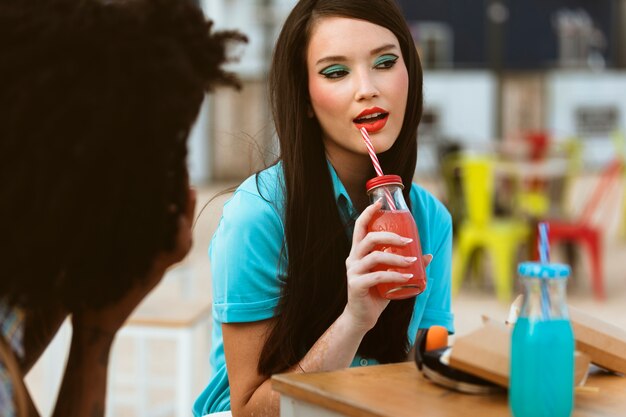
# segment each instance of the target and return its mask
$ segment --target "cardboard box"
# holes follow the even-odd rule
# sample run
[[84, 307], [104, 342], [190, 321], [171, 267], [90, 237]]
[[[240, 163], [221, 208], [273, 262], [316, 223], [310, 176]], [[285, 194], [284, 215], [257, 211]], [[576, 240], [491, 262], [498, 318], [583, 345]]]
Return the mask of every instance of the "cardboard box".
[[[487, 319], [483, 327], [465, 336], [457, 338], [452, 348], [450, 359], [450, 366], [485, 379], [504, 387], [508, 387], [509, 382], [511, 329], [505, 325]], [[575, 386], [585, 381], [590, 361], [589, 356], [576, 350], [575, 355]]]
[[570, 306], [569, 308], [570, 318], [575, 335], [576, 345], [576, 349], [587, 354], [593, 363], [606, 369], [626, 375], [626, 330], [620, 328], [593, 317], [577, 309]]

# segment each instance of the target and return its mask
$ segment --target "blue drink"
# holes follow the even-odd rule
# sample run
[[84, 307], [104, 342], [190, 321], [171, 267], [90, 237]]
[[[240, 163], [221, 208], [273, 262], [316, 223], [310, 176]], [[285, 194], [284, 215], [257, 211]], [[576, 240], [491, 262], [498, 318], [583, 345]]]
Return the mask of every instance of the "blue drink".
[[523, 317], [518, 319], [512, 336], [511, 373], [509, 397], [510, 406], [515, 417], [570, 417], [573, 407], [574, 361], [574, 340], [573, 333], [569, 320], [564, 319], [531, 321], [527, 318]]
[[512, 332], [509, 391], [509, 404], [514, 417], [570, 417], [574, 403], [574, 337], [568, 314], [566, 300], [566, 282], [571, 270], [567, 265], [529, 262], [519, 264], [518, 271], [521, 281], [524, 285], [524, 298], [519, 317]]

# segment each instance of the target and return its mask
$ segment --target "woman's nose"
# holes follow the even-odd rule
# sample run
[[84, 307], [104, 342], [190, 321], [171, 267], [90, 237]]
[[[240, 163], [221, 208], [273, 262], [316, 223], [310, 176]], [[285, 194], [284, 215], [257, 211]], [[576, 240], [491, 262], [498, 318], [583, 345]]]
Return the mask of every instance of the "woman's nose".
[[370, 74], [366, 73], [363, 73], [358, 76], [356, 81], [357, 83], [355, 93], [355, 100], [360, 101], [373, 98], [379, 95], [379, 92]]

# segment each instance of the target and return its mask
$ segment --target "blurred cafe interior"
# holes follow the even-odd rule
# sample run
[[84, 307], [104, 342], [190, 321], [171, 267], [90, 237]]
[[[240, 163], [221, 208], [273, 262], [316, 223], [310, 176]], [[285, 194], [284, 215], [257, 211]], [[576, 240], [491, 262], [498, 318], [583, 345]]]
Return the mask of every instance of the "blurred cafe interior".
[[[536, 231], [538, 222], [549, 222], [552, 259], [570, 264], [574, 272], [568, 284], [568, 302], [622, 328], [626, 328], [626, 274], [621, 267], [626, 251], [626, 169], [626, 0], [399, 0], [421, 58], [424, 74], [424, 111], [418, 137], [418, 161], [414, 180], [435, 194], [449, 208], [454, 222], [453, 303], [458, 336], [480, 326], [481, 314], [505, 320], [510, 303], [520, 291], [516, 273], [516, 263], [537, 258]], [[208, 379], [211, 299], [211, 280], [207, 249], [228, 194], [217, 195], [273, 161], [278, 152], [266, 95], [266, 76], [274, 40], [296, 0], [198, 0], [218, 29], [237, 28], [249, 36], [249, 45], [232, 52], [239, 60], [229, 67], [244, 81], [242, 91], [220, 90], [206, 99], [190, 139], [189, 169], [199, 195], [194, 248], [184, 263], [171, 270], [157, 289], [142, 304], [117, 338], [110, 374], [108, 416], [183, 416]], [[69, 342], [68, 323], [28, 378], [40, 411], [49, 415], [62, 370], [64, 346]]]

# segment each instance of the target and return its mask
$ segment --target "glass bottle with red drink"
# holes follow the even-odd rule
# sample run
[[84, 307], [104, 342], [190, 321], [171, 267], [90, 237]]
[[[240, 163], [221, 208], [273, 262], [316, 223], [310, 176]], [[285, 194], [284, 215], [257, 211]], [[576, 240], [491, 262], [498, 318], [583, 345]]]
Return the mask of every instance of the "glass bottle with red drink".
[[405, 202], [402, 192], [403, 186], [401, 177], [396, 175], [383, 175], [371, 179], [365, 184], [371, 204], [381, 199], [382, 207], [373, 217], [368, 226], [368, 231], [386, 231], [395, 233], [403, 237], [413, 239], [409, 244], [402, 246], [392, 246], [378, 245], [373, 250], [396, 254], [407, 257], [416, 257], [417, 261], [406, 267], [400, 267], [381, 264], [374, 267], [372, 271], [395, 271], [405, 274], [414, 274], [407, 282], [397, 283], [386, 283], [377, 285], [377, 290], [382, 297], [392, 300], [410, 298], [423, 292], [426, 287], [426, 275], [422, 261], [422, 252], [417, 228], [413, 217]]

